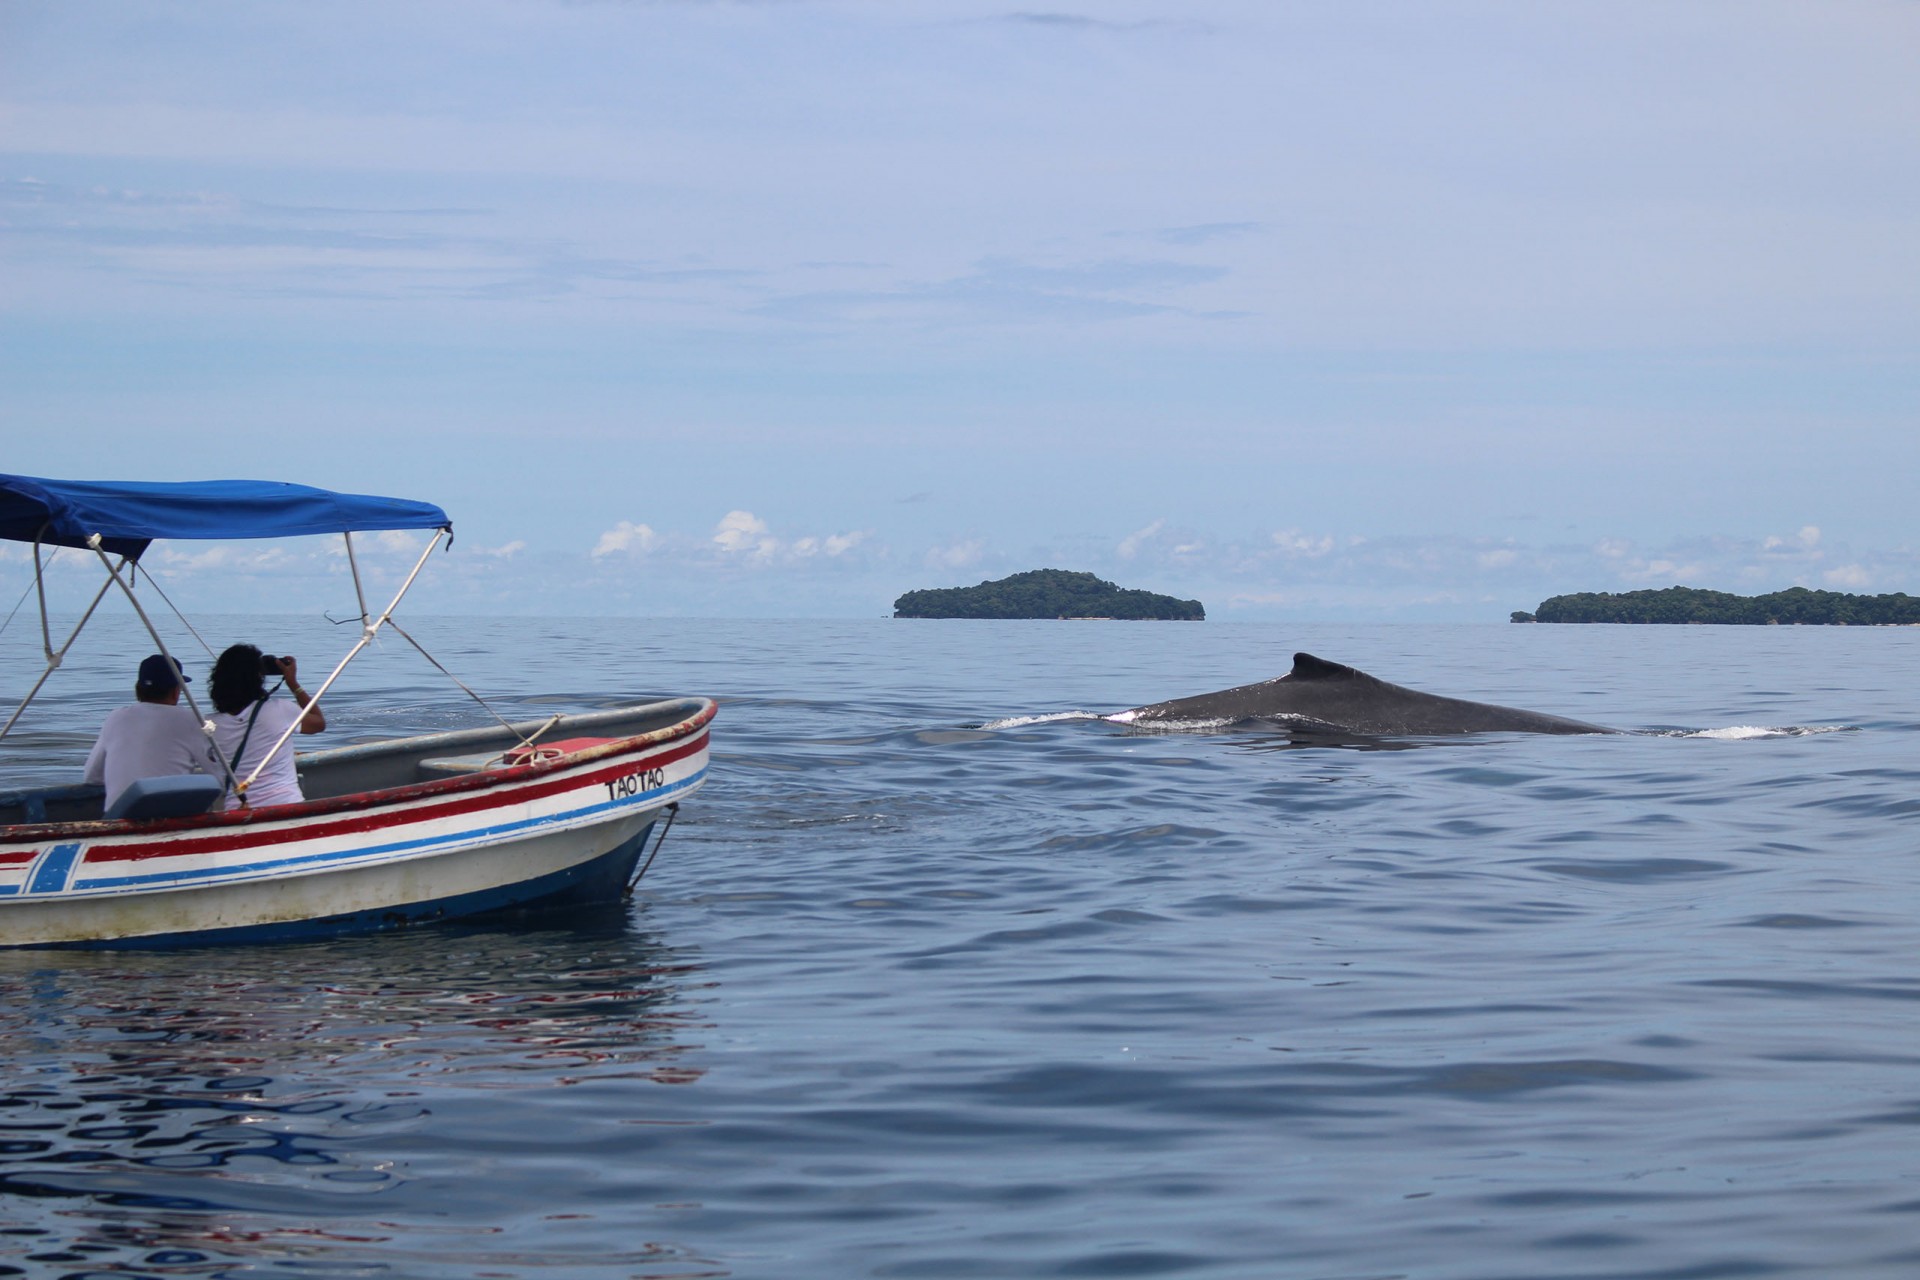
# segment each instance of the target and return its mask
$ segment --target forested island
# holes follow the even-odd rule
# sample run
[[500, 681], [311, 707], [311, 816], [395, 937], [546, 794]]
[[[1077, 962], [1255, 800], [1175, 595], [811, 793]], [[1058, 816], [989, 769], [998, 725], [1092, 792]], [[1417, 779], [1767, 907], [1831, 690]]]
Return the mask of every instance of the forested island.
[[1020, 573], [973, 587], [909, 591], [894, 601], [895, 618], [1187, 620], [1204, 620], [1204, 608], [1199, 600], [1183, 600], [1142, 590], [1124, 589], [1086, 572], [1043, 569]]
[[1510, 621], [1550, 623], [1724, 624], [1741, 625], [1920, 625], [1920, 598], [1900, 593], [1872, 596], [1796, 588], [1748, 598], [1724, 592], [1677, 587], [1619, 593], [1578, 593], [1547, 598], [1533, 613], [1514, 611]]

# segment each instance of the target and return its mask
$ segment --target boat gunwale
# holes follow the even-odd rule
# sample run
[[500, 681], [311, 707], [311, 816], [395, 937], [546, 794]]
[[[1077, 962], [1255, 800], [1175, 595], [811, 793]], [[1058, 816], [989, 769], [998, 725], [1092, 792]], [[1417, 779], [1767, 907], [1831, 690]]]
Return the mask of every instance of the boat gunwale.
[[[679, 701], [694, 705], [692, 714], [656, 729], [613, 739], [558, 756], [370, 790], [289, 803], [219, 811], [182, 817], [151, 819], [104, 819], [0, 826], [0, 844], [13, 845], [82, 838], [91, 843], [117, 836], [176, 835], [201, 829], [211, 834], [225, 828], [253, 826], [360, 811], [518, 783], [645, 748], [663, 745], [693, 736], [708, 727], [718, 711], [712, 698], [692, 697], [606, 709], [640, 711], [650, 706], [668, 707]], [[395, 738], [334, 749], [343, 752], [407, 742], [413, 738]], [[440, 735], [412, 735], [423, 740]]]

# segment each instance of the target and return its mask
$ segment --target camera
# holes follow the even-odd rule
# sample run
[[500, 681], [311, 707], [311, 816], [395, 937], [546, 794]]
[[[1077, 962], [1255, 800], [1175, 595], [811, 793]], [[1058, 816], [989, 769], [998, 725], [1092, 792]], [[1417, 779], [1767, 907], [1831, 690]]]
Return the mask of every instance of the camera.
[[260, 670], [263, 675], [270, 676], [278, 676], [282, 674], [280, 667], [281, 659], [273, 655], [263, 652], [260, 659]]

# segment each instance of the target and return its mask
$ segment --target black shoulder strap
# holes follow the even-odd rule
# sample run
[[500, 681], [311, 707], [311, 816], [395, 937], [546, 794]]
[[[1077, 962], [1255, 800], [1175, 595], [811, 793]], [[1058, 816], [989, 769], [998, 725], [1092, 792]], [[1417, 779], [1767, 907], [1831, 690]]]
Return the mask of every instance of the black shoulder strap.
[[253, 706], [246, 728], [229, 764], [229, 768], [233, 779], [238, 780], [239, 763], [261, 711], [266, 704], [267, 696], [263, 695]]

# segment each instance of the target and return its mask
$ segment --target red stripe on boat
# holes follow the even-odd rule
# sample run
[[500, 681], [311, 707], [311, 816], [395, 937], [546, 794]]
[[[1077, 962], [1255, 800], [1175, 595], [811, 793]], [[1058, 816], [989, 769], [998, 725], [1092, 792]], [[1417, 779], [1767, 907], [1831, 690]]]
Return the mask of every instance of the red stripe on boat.
[[291, 825], [279, 829], [254, 827], [247, 820], [264, 813], [273, 821], [339, 809], [343, 797], [215, 815], [225, 825], [243, 824], [249, 828], [232, 834], [198, 835], [162, 843], [149, 841], [130, 844], [94, 844], [82, 857], [87, 865], [195, 855], [247, 847], [263, 847], [408, 825], [518, 803], [609, 781], [635, 772], [635, 765], [663, 766], [699, 753], [707, 747], [708, 735], [704, 730], [695, 739], [671, 750], [623, 759], [605, 769], [509, 789], [498, 785], [499, 778], [535, 777], [556, 771], [551, 761], [366, 793], [353, 798], [354, 807], [385, 806], [417, 796], [425, 798], [451, 791], [485, 790], [441, 804], [381, 812], [336, 821]]

